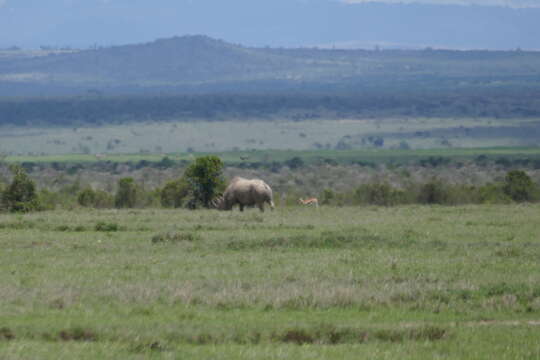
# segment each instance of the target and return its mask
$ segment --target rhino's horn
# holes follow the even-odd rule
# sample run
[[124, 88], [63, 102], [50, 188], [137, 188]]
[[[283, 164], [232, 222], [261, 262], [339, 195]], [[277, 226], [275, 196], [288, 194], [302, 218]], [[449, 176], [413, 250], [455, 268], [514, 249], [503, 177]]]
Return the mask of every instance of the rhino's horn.
[[211, 205], [215, 208], [220, 208], [221, 204], [223, 203], [224, 199], [222, 195], [219, 195], [211, 201]]

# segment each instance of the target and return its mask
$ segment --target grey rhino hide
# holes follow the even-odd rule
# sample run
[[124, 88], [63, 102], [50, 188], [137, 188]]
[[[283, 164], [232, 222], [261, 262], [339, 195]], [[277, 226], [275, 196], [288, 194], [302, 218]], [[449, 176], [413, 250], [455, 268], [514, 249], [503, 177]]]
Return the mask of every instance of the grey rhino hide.
[[262, 211], [264, 211], [264, 204], [268, 203], [271, 209], [274, 209], [272, 188], [262, 180], [258, 179], [247, 179], [239, 177], [234, 177], [226, 189], [222, 197], [218, 199], [214, 203], [217, 208], [221, 210], [231, 210], [234, 205], [238, 204], [241, 212], [245, 206], [257, 206]]

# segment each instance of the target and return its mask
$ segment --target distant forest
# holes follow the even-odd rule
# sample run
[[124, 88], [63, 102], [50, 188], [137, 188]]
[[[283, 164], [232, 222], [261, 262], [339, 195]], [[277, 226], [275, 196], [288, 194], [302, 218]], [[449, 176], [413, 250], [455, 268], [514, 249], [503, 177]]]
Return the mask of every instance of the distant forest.
[[438, 93], [408, 92], [389, 94], [366, 93], [341, 95], [303, 94], [272, 94], [234, 95], [230, 94], [210, 95], [117, 96], [107, 97], [96, 96], [49, 98], [0, 99], [0, 125], [33, 126], [45, 125], [62, 126], [95, 125], [114, 124], [147, 121], [197, 121], [202, 119], [211, 121], [236, 120], [264, 120], [285, 119], [299, 121], [310, 119], [329, 119], [349, 117], [405, 117], [409, 116], [426, 117], [478, 117], [513, 118], [540, 117], [540, 90], [510, 92], [506, 91], [483, 92], [478, 94], [471, 90], [458, 93]]

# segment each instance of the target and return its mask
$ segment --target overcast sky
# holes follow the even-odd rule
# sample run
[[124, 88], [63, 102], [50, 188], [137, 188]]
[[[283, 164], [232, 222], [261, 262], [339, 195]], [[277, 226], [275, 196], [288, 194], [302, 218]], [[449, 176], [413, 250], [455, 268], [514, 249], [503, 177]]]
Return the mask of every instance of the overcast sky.
[[105, 46], [146, 42], [161, 38], [191, 34], [201, 34], [249, 46], [341, 46], [369, 48], [379, 45], [390, 47], [428, 47], [467, 49], [513, 49], [518, 48], [540, 50], [540, 0], [380, 0], [376, 2], [364, 0], [0, 0], [0, 48], [15, 46], [26, 48], [37, 48], [41, 46], [67, 46], [85, 48], [95, 44]]

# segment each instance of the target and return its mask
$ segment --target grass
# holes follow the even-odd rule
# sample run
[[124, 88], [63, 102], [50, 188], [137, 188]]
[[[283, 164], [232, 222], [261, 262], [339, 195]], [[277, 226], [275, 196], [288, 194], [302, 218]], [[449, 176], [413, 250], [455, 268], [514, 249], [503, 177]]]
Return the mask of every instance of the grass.
[[540, 205], [509, 205], [503, 206], [429, 207], [425, 206], [348, 208], [282, 208], [262, 214], [255, 210], [232, 212], [172, 210], [83, 210], [34, 213], [26, 215], [0, 214], [0, 358], [13, 359], [38, 358], [180, 358], [245, 359], [406, 358], [540, 358], [540, 321], [539, 243], [537, 220]]
[[[441, 158], [459, 160], [470, 160], [482, 155], [492, 159], [502, 158], [509, 159], [535, 159], [540, 158], [540, 147], [490, 147], [486, 148], [423, 149], [412, 150], [380, 149], [334, 150], [271, 150], [192, 153], [150, 154], [143, 155], [139, 154], [110, 154], [104, 159], [98, 159], [93, 155], [73, 154], [42, 156], [6, 156], [6, 162], [21, 163], [27, 162], [42, 163], [93, 163], [104, 160], [119, 163], [144, 161], [159, 162], [166, 156], [170, 159], [176, 161], [191, 161], [196, 157], [210, 154], [217, 155], [229, 166], [235, 166], [246, 162], [255, 163], [283, 162], [296, 157], [301, 158], [305, 164], [314, 164], [330, 160], [343, 164], [358, 163], [408, 163], [431, 158]], [[240, 158], [250, 158], [245, 161]]]
[[90, 127], [20, 127], [0, 126], [1, 152], [22, 160], [44, 157], [60, 162], [64, 154], [91, 154], [77, 157], [80, 161], [96, 160], [95, 154], [108, 154], [113, 160], [122, 158], [124, 154], [137, 154], [142, 159], [160, 159], [159, 155], [150, 154], [185, 154], [189, 151], [203, 153], [228, 153], [237, 150], [247, 152], [254, 150], [264, 154], [266, 149], [303, 151], [308, 150], [337, 149], [375, 149], [374, 138], [384, 138], [384, 149], [410, 148], [417, 149], [490, 148], [498, 146], [511, 147], [535, 146], [540, 139], [537, 135], [538, 119], [450, 118], [426, 118], [342, 119], [338, 120], [326, 119], [292, 121], [277, 117], [273, 119], [240, 120], [226, 117], [221, 121], [166, 122], [152, 121]]

